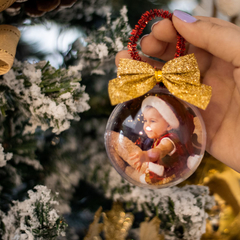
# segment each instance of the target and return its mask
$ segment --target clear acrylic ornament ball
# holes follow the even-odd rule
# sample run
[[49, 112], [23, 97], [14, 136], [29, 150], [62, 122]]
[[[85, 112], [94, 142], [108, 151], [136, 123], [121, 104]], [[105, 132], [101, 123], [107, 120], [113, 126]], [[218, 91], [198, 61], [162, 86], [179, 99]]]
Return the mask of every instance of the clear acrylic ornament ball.
[[172, 95], [164, 88], [157, 86], [144, 96], [125, 102], [116, 106], [111, 115], [106, 126], [105, 139], [105, 146], [110, 160], [113, 166], [121, 176], [131, 183], [141, 187], [154, 188], [162, 188], [176, 185], [188, 178], [198, 167], [204, 155], [206, 143], [206, 132], [204, 123], [198, 109], [192, 105], [178, 99]]

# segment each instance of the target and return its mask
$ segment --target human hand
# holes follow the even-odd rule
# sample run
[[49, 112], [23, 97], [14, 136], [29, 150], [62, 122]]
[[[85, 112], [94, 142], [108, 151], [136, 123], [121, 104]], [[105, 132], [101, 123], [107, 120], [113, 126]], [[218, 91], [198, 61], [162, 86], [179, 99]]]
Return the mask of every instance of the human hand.
[[[204, 84], [212, 86], [212, 98], [206, 110], [200, 110], [206, 126], [207, 134], [207, 141], [206, 150], [217, 159], [228, 165], [240, 173], [240, 146], [238, 138], [240, 134], [240, 34], [240, 28], [233, 24], [219, 19], [206, 17], [194, 17], [177, 10], [173, 13], [172, 22], [168, 19], [161, 20], [152, 27], [152, 32], [148, 35], [143, 37], [141, 41], [142, 52], [150, 56], [159, 58], [165, 61], [173, 59], [176, 48], [176, 38], [177, 40], [176, 30], [187, 40], [187, 46], [186, 54], [194, 53], [197, 59], [201, 73], [202, 81]], [[141, 56], [143, 60], [147, 61], [151, 65], [161, 69], [163, 65], [162, 63], [146, 57], [147, 56]], [[118, 66], [119, 58], [131, 58], [127, 51], [122, 51], [116, 55], [116, 63]]]
[[147, 161], [145, 152], [143, 151], [139, 151], [134, 153], [133, 153], [129, 155], [129, 160], [133, 163], [133, 167], [135, 167], [135, 168], [139, 173], [141, 169], [143, 163]]

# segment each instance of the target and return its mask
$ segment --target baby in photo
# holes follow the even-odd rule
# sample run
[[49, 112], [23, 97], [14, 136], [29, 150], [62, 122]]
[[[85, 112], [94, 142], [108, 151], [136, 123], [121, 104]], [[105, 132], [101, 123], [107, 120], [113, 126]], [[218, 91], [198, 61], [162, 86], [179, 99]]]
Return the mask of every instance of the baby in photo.
[[[134, 165], [136, 170], [144, 174], [140, 177], [140, 181], [144, 183], [146, 182], [146, 176], [148, 176], [147, 184], [156, 183], [165, 178], [169, 178], [172, 179], [177, 176], [180, 171], [187, 168], [187, 158], [192, 154], [191, 135], [194, 129], [193, 116], [184, 109], [180, 113], [176, 113], [171, 105], [167, 104], [163, 99], [155, 96], [149, 96], [143, 100], [141, 109], [143, 114], [144, 122], [143, 128], [148, 138], [153, 139], [153, 143], [150, 150], [144, 151], [140, 151], [130, 154], [129, 159], [134, 162]], [[188, 131], [184, 132], [185, 137], [181, 140], [180, 131], [181, 126]], [[173, 104], [178, 104], [178, 101], [174, 99], [170, 99]], [[181, 125], [180, 121], [183, 121], [182, 126]], [[187, 128], [184, 126], [187, 124]]]

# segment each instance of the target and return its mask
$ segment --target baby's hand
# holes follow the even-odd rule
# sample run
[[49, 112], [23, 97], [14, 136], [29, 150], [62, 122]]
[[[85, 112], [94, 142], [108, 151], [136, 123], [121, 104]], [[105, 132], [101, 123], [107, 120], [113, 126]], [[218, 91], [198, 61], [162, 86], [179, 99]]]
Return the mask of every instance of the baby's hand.
[[133, 161], [133, 165], [138, 172], [140, 171], [142, 164], [146, 161], [147, 161], [145, 152], [141, 151], [140, 151], [129, 155], [129, 159], [132, 163]]
[[149, 168], [149, 162], [144, 162], [141, 167], [140, 172], [141, 174], [148, 173], [146, 172], [150, 170], [148, 170]]

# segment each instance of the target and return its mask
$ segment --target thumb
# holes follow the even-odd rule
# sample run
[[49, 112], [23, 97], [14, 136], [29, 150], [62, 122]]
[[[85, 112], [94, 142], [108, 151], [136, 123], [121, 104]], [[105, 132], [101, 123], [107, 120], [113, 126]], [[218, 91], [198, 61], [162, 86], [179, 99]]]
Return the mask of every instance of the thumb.
[[230, 27], [231, 23], [222, 24], [222, 20], [217, 21], [212, 18], [204, 18], [204, 20], [200, 20], [184, 12], [177, 10], [173, 11], [173, 19], [172, 17], [173, 24], [176, 29], [182, 36], [186, 41], [195, 46], [203, 49], [209, 52], [213, 55], [226, 61], [232, 63], [236, 67], [240, 67], [240, 49], [239, 45], [240, 39], [240, 28]]

